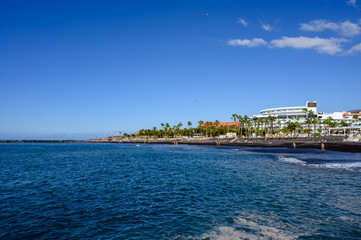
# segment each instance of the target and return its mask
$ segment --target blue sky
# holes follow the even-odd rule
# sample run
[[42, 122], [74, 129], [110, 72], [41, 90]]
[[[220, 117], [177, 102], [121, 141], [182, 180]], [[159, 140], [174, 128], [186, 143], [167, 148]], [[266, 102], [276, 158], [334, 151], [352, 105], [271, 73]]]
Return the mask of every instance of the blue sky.
[[0, 139], [78, 139], [111, 135], [121, 131], [130, 133], [142, 128], [160, 127], [161, 122], [175, 125], [179, 122], [228, 121], [233, 113], [251, 116], [266, 108], [288, 106], [302, 106], [307, 101], [318, 101], [318, 111], [325, 112], [341, 111], [361, 108], [361, 1], [343, 0], [209, 1], [30, 1], [2, 0], [0, 7]]

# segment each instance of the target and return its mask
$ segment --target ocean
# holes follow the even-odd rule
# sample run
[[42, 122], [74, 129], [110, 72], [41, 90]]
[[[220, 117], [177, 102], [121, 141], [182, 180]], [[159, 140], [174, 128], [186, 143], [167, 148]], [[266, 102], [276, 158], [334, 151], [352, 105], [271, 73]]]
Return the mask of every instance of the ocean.
[[274, 149], [181, 145], [64, 143], [2, 143], [0, 147], [0, 239], [186, 239], [361, 239], [361, 153], [328, 152], [324, 153], [317, 149]]

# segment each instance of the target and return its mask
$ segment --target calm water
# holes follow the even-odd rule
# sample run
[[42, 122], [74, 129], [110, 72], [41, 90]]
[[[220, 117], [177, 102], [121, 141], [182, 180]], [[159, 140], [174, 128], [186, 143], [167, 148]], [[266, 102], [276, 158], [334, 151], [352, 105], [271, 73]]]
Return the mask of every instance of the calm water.
[[212, 239], [361, 239], [361, 154], [330, 152], [322, 153], [318, 150], [298, 150], [297, 154], [287, 149], [256, 149], [201, 146], [169, 145], [93, 144], [60, 143], [59, 144], [0, 144], [0, 239]]

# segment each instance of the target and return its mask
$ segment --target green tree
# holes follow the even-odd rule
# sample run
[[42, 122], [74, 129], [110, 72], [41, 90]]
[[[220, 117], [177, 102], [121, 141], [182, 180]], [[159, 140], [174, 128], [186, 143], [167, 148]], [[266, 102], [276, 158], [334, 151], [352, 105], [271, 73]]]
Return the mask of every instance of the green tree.
[[313, 128], [313, 133], [315, 136], [316, 132], [316, 126], [319, 122], [319, 121], [315, 116], [312, 120]]
[[[211, 131], [209, 131], [211, 127], [213, 124], [212, 122], [208, 121], [205, 123], [206, 129], [206, 135], [208, 138], [208, 132], [209, 132]], [[211, 133], [210, 132], [210, 137], [211, 137]]]
[[271, 135], [273, 135], [273, 124], [276, 119], [276, 118], [270, 115], [267, 117], [267, 118], [270, 123], [271, 131]]
[[218, 133], [218, 137], [220, 134], [220, 130], [219, 125], [220, 127], [220, 122], [217, 120], [215, 120], [214, 124]]
[[238, 129], [237, 127], [238, 133], [240, 128], [240, 132], [239, 135], [242, 136], [243, 134], [243, 128], [245, 120], [244, 119], [242, 116], [243, 115], [238, 115], [237, 118], [239, 122], [238, 125]]
[[341, 119], [340, 126], [345, 127], [350, 125], [343, 120], [342, 121]]
[[254, 115], [253, 119], [255, 130], [255, 134], [257, 138], [257, 136], [258, 124], [257, 126], [259, 118], [255, 116]]
[[201, 134], [203, 137], [203, 126], [204, 122], [201, 120], [198, 121], [199, 126], [198, 126], [201, 130]]
[[286, 129], [290, 131], [291, 132], [291, 136], [293, 136], [293, 132], [296, 131], [297, 128], [301, 126], [300, 125], [298, 122], [294, 122], [291, 121], [287, 122]]

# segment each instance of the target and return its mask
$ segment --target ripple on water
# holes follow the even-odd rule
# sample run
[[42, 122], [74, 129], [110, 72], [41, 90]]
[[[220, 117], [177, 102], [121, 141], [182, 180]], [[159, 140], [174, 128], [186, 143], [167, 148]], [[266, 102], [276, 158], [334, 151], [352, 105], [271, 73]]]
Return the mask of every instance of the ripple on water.
[[354, 154], [329, 152], [323, 154], [310, 150], [294, 153], [280, 149], [264, 151], [260, 148], [252, 153], [252, 149], [204, 146], [189, 146], [114, 144], [0, 144], [0, 239], [47, 239], [51, 238], [70, 239], [102, 239], [106, 238], [125, 239], [262, 239], [343, 238], [356, 239], [361, 237], [361, 202], [361, 176], [359, 172], [361, 165], [360, 155]]

